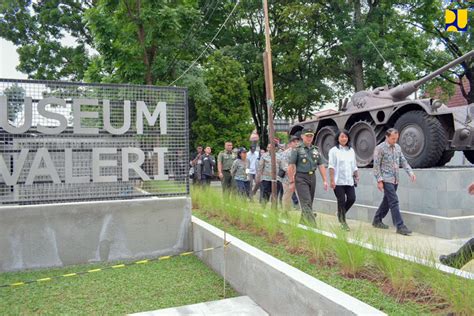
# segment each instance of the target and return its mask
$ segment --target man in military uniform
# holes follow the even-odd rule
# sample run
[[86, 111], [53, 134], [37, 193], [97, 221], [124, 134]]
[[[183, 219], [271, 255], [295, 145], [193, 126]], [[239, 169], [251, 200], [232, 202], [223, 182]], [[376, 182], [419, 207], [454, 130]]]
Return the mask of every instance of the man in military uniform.
[[232, 186], [233, 180], [232, 182], [232, 177], [230, 171], [233, 163], [236, 158], [236, 154], [232, 152], [233, 146], [232, 142], [225, 142], [225, 150], [220, 152], [218, 156], [218, 175], [221, 180], [222, 184], [222, 188], [224, 193], [230, 193]]
[[328, 190], [328, 185], [326, 175], [326, 169], [324, 165], [324, 160], [319, 152], [317, 147], [312, 144], [314, 136], [314, 131], [308, 127], [302, 130], [302, 141], [295, 150], [293, 150], [289, 159], [288, 172], [290, 190], [295, 189], [297, 194], [302, 212], [301, 221], [308, 224], [315, 224], [315, 217], [312, 211], [312, 206], [315, 194], [316, 180], [315, 172], [318, 167], [322, 178], [324, 186], [324, 190]]

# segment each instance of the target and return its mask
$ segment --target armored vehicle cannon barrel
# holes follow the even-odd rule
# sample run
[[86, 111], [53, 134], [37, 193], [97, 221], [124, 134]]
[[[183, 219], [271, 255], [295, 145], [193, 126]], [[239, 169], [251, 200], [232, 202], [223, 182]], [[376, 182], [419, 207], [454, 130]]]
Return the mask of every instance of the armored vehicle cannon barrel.
[[298, 123], [290, 128], [290, 135], [299, 133], [306, 125], [316, 131], [315, 143], [318, 147], [323, 157], [327, 159], [329, 150], [335, 143], [334, 137], [337, 131], [343, 129], [348, 130], [359, 167], [372, 165], [374, 148], [384, 140], [385, 131], [389, 128], [393, 127], [399, 130], [399, 143], [405, 156], [413, 168], [426, 168], [443, 165], [450, 161], [455, 151], [463, 151], [465, 156], [470, 162], [474, 164], [474, 103], [453, 108], [449, 108], [440, 101], [431, 98], [417, 99], [407, 98], [418, 90], [421, 85], [429, 81], [449, 69], [464, 62], [470, 63], [469, 59], [474, 58], [473, 50], [420, 79], [399, 85], [393, 88], [381, 87], [372, 90], [358, 91], [351, 97], [351, 101], [340, 102], [339, 111], [316, 113], [316, 119]]
[[395, 100], [403, 100], [416, 91], [423, 84], [427, 82], [441, 74], [447, 70], [453, 67], [474, 56], [474, 50], [471, 50], [470, 52], [454, 60], [442, 67], [420, 79], [403, 84], [396, 87], [387, 91], [393, 98]]

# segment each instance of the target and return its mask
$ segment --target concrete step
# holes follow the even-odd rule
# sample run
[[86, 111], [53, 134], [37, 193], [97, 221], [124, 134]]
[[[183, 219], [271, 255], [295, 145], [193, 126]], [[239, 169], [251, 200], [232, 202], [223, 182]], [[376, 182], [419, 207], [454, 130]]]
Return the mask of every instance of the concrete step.
[[145, 312], [130, 314], [136, 316], [167, 316], [190, 315], [210, 315], [214, 316], [237, 315], [262, 316], [269, 315], [263, 309], [247, 296], [238, 297], [214, 301], [206, 302], [190, 305]]

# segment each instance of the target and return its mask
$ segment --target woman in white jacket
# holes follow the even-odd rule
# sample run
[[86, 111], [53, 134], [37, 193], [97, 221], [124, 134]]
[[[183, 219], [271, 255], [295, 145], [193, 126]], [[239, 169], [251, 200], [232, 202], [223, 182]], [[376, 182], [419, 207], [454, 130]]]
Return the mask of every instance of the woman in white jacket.
[[330, 176], [330, 184], [334, 192], [337, 199], [337, 216], [343, 230], [350, 230], [346, 222], [346, 215], [356, 200], [355, 187], [359, 179], [355, 153], [350, 144], [350, 137], [348, 132], [344, 130], [337, 132], [335, 140], [336, 144], [329, 152], [329, 161], [328, 165]]

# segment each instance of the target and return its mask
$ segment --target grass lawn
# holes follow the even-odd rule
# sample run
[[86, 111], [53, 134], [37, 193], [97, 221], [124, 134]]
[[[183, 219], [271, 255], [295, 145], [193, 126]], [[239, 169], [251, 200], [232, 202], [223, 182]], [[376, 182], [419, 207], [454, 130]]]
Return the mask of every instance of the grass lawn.
[[[109, 270], [40, 283], [34, 283], [17, 287], [0, 288], [0, 315], [30, 315], [34, 314], [51, 315], [63, 314], [76, 315], [116, 315], [153, 310], [221, 299], [223, 298], [223, 280], [195, 256], [174, 257], [168, 260], [151, 262], [147, 264], [133, 265], [125, 268]], [[13, 273], [0, 273], [0, 284], [10, 284], [20, 281], [37, 279], [97, 268], [105, 265], [80, 265], [60, 268]], [[226, 297], [234, 297], [239, 295], [227, 285]]]
[[181, 182], [176, 181], [160, 180], [150, 180], [148, 181], [144, 181], [142, 184], [141, 189], [150, 193], [185, 193], [186, 191], [186, 184]]

